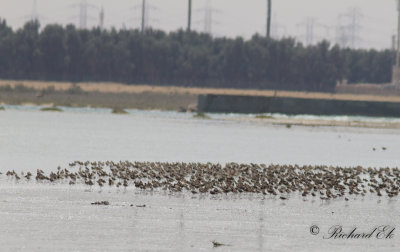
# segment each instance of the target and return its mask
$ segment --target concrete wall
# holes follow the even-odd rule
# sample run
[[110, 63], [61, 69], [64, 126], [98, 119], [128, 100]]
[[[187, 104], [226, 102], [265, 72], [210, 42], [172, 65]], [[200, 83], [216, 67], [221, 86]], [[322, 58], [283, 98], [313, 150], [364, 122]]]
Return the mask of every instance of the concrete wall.
[[394, 117], [400, 117], [400, 103], [396, 102], [357, 101], [345, 100], [321, 99], [289, 98], [291, 97], [268, 97], [246, 96], [218, 95], [200, 95], [198, 99], [198, 109], [202, 112], [227, 113], [272, 113], [295, 114], [333, 115], [352, 115], [371, 116]]

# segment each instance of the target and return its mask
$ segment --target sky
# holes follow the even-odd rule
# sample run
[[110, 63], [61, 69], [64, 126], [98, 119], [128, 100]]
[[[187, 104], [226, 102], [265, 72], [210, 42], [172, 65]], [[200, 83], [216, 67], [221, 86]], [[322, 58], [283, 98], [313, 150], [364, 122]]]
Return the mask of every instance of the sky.
[[[392, 36], [397, 32], [397, 0], [272, 0], [272, 34], [273, 38], [293, 37], [306, 44], [313, 44], [323, 39], [344, 45], [359, 48], [374, 48], [378, 49], [391, 48], [392, 44]], [[256, 33], [264, 35], [266, 31], [267, 0], [193, 0], [193, 29], [199, 31], [205, 31], [205, 10], [208, 3], [212, 10], [212, 21], [211, 32], [214, 36], [243, 37], [248, 39]], [[99, 25], [100, 8], [104, 7], [105, 19], [104, 23], [106, 28], [139, 28], [141, 19], [141, 0], [87, 0], [90, 5], [88, 9], [88, 27]], [[147, 0], [148, 6], [148, 26], [169, 31], [187, 27], [187, 0]], [[37, 10], [42, 26], [51, 23], [67, 24], [72, 23], [79, 26], [79, 3], [83, 0], [37, 0]], [[32, 17], [34, 0], [0, 0], [0, 18], [6, 19], [8, 23], [16, 30]]]

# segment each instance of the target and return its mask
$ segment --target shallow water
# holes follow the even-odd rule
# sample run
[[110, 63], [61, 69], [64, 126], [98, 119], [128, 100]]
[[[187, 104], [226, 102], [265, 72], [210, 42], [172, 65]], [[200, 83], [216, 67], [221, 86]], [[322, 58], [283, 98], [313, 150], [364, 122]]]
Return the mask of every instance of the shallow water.
[[[395, 230], [393, 239], [341, 240], [323, 239], [331, 226], [341, 225], [347, 230], [356, 227], [366, 232], [382, 225], [398, 225], [399, 214], [396, 210], [400, 205], [397, 200], [378, 199], [374, 196], [347, 200], [339, 199], [326, 202], [309, 198], [305, 201], [297, 195], [287, 201], [256, 195], [233, 195], [213, 197], [181, 193], [172, 195], [164, 192], [147, 193], [131, 189], [118, 191], [114, 189], [89, 189], [78, 186], [71, 187], [60, 185], [14, 185], [4, 182], [0, 188], [0, 226], [2, 250], [57, 251], [158, 251], [162, 250], [171, 251], [207, 251], [212, 249], [212, 240], [227, 245], [219, 247], [217, 251], [388, 251], [392, 251], [400, 246], [399, 234]], [[91, 202], [109, 200], [110, 206], [93, 206]], [[311, 225], [318, 225], [321, 233], [315, 236], [310, 233]], [[147, 207], [136, 207], [143, 205]]]
[[[0, 226], [2, 250], [55, 251], [131, 251], [135, 250], [204, 251], [212, 250], [212, 240], [228, 245], [214, 248], [223, 251], [392, 251], [400, 247], [400, 235], [396, 228], [393, 239], [342, 240], [322, 239], [332, 225], [341, 225], [347, 231], [355, 227], [365, 232], [382, 225], [390, 225], [397, 228], [400, 221], [399, 207], [400, 203], [397, 198], [391, 199], [369, 195], [365, 197], [349, 197], [349, 201], [338, 199], [327, 201], [293, 195], [286, 202], [274, 197], [258, 195], [220, 195], [216, 197], [208, 195], [172, 194], [163, 191], [143, 192], [130, 188], [126, 190], [58, 184], [54, 185], [10, 181], [2, 175], [0, 181]], [[349, 166], [399, 167], [400, 130], [294, 126], [290, 128], [263, 123], [224, 120], [237, 115], [211, 115], [212, 120], [193, 119], [191, 114], [153, 111], [129, 111], [130, 115], [111, 115], [109, 109], [67, 109], [64, 113], [40, 112], [38, 107], [8, 106], [6, 111], [0, 111], [0, 166], [2, 172], [14, 169], [18, 171], [55, 170], [58, 165], [65, 166], [73, 160], [123, 160], [156, 161], [273, 163], [286, 164], [317, 164]], [[109, 200], [110, 206], [92, 206], [91, 202]], [[319, 225], [320, 235], [310, 235], [311, 225]], [[145, 204], [144, 208], [135, 207]]]
[[217, 119], [211, 120], [193, 119], [192, 115], [169, 112], [153, 112], [133, 111], [128, 115], [111, 115], [108, 109], [72, 109], [62, 113], [37, 111], [37, 107], [10, 109], [0, 112], [0, 165], [2, 169], [29, 170], [43, 169], [48, 170], [75, 160], [115, 160], [209, 162], [277, 163], [282, 164], [322, 164], [326, 165], [390, 167], [399, 166], [400, 146], [400, 130], [293, 126], [289, 129], [284, 126], [276, 126], [269, 124], [242, 121], [241, 122]]

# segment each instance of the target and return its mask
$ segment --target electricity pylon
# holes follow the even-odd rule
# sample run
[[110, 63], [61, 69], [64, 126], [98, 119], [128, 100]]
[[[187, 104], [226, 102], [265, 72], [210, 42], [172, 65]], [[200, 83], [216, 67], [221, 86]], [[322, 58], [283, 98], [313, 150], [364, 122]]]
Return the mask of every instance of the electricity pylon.
[[[134, 6], [133, 9], [140, 9], [141, 16], [140, 19], [140, 27], [142, 32], [144, 32], [149, 26], [150, 17], [149, 19], [151, 9], [157, 9], [156, 7], [149, 4], [147, 0], [142, 0], [142, 3], [139, 5]], [[151, 20], [154, 21], [156, 20]]]
[[87, 0], [82, 0], [79, 7], [79, 25], [80, 29], [87, 29], [87, 15], [88, 5]]
[[31, 21], [37, 21], [39, 20], [39, 16], [37, 6], [37, 0], [33, 0], [32, 12], [31, 17]]
[[315, 24], [315, 19], [310, 17], [307, 17], [306, 20], [296, 25], [305, 27], [305, 33], [304, 37], [305, 41], [305, 45], [309, 46], [309, 45], [313, 44], [314, 40], [314, 30], [316, 23]]
[[213, 14], [215, 13], [219, 13], [220, 11], [212, 7], [211, 0], [207, 0], [206, 3], [205, 8], [203, 9], [198, 10], [204, 12], [204, 32], [210, 34], [212, 34], [212, 26], [215, 22], [216, 23], [213, 18]]
[[104, 9], [102, 6], [99, 14], [99, 27], [102, 31], [104, 29], [104, 25], [105, 15]]
[[88, 28], [87, 23], [89, 17], [88, 14], [88, 10], [91, 8], [97, 8], [96, 6], [89, 4], [87, 0], [81, 0], [80, 3], [70, 5], [72, 6], [70, 7], [78, 7], [79, 13], [78, 18], [79, 16], [79, 28], [82, 29], [86, 29]]
[[[339, 15], [338, 40], [340, 41], [338, 41], [342, 47], [350, 46], [352, 48], [356, 48], [358, 45], [358, 41], [361, 40], [359, 36], [359, 32], [362, 27], [359, 20], [364, 17], [360, 10], [356, 8], [351, 8], [347, 13]], [[345, 19], [346, 23], [342, 24], [342, 19]]]

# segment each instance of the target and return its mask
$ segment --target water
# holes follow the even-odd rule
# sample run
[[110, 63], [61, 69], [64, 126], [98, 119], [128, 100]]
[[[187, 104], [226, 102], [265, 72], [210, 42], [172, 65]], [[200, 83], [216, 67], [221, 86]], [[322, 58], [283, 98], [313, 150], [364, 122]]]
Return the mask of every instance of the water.
[[[398, 226], [400, 215], [397, 210], [400, 206], [398, 199], [379, 198], [371, 195], [364, 197], [349, 196], [349, 202], [342, 199], [326, 201], [293, 195], [287, 202], [274, 197], [258, 195], [193, 195], [188, 193], [172, 194], [165, 192], [144, 192], [131, 188], [120, 190], [112, 188], [42, 184], [10, 181], [3, 174], [0, 183], [0, 226], [2, 250], [56, 251], [130, 251], [134, 250], [201, 251], [212, 250], [212, 240], [228, 245], [215, 248], [221, 251], [322, 251], [392, 251], [400, 246], [400, 232], [396, 229], [394, 239], [342, 240], [327, 240], [322, 237], [332, 225], [341, 225], [347, 230], [356, 227], [365, 232], [381, 225]], [[400, 130], [328, 127], [274, 126], [269, 123], [232, 120], [240, 115], [211, 115], [212, 120], [194, 119], [191, 114], [168, 112], [131, 110], [129, 115], [111, 115], [109, 109], [65, 109], [64, 113], [40, 112], [38, 107], [7, 106], [7, 111], [0, 111], [0, 166], [3, 173], [8, 170], [24, 171], [42, 169], [49, 171], [75, 160], [123, 160], [156, 161], [272, 163], [287, 164], [318, 164], [348, 166], [399, 167]], [[92, 206], [90, 202], [108, 200], [111, 206]], [[311, 225], [318, 225], [321, 233], [315, 236], [310, 234]], [[135, 207], [144, 204], [145, 208]]]
[[[244, 121], [240, 122], [219, 118], [212, 120], [193, 119], [192, 114], [182, 114], [171, 112], [153, 112], [133, 111], [128, 115], [111, 115], [108, 109], [73, 109], [63, 113], [41, 112], [28, 107], [28, 109], [9, 109], [0, 113], [0, 165], [3, 169], [18, 170], [54, 169], [59, 165], [64, 166], [75, 160], [115, 160], [209, 162], [226, 162], [296, 164], [317, 164], [351, 166], [397, 167], [400, 163], [400, 130], [392, 130], [350, 128], [310, 127], [294, 126], [288, 130], [285, 126], [274, 126], [269, 124]], [[388, 148], [384, 152], [381, 147]]]
[[[2, 251], [8, 250], [65, 251], [137, 251], [141, 250], [152, 251], [210, 251], [214, 240], [227, 245], [217, 249], [223, 251], [357, 251], [393, 251], [400, 245], [398, 237], [388, 240], [324, 240], [323, 236], [331, 226], [340, 224], [347, 229], [355, 227], [368, 231], [374, 227], [386, 224], [396, 225], [400, 217], [396, 208], [400, 205], [392, 201], [378, 203], [374, 198], [359, 199], [348, 202], [341, 200], [326, 202], [308, 200], [304, 202], [298, 197], [284, 202], [278, 199], [264, 199], [260, 196], [231, 196], [205, 197], [184, 194], [172, 195], [165, 193], [145, 193], [132, 190], [120, 191], [105, 189], [100, 193], [96, 190], [86, 191], [79, 187], [45, 186], [41, 185], [31, 186], [21, 185], [17, 187], [1, 187], [0, 224]], [[319, 225], [322, 234], [315, 236], [310, 234], [310, 225]], [[92, 206], [91, 202], [109, 200], [110, 206]], [[135, 206], [146, 204], [144, 208]]]

